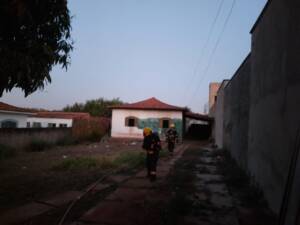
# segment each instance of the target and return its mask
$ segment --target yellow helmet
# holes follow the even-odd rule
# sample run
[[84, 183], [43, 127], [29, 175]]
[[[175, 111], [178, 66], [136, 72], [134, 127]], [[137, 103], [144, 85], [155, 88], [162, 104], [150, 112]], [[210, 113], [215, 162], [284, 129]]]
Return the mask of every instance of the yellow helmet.
[[143, 130], [143, 134], [144, 136], [148, 136], [152, 133], [152, 129], [148, 127], [145, 127]]

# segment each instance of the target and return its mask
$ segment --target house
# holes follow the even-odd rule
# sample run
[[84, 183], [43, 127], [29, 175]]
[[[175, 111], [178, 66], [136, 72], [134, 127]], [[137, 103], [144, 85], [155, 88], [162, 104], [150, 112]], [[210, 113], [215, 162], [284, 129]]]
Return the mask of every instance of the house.
[[143, 127], [151, 127], [154, 131], [158, 132], [162, 139], [164, 137], [165, 131], [169, 128], [171, 124], [175, 124], [176, 129], [180, 137], [182, 137], [183, 129], [183, 114], [185, 110], [184, 108], [167, 104], [153, 97], [149, 99], [135, 103], [129, 104], [125, 104], [117, 106], [111, 107], [112, 111], [112, 115], [111, 136], [115, 138], [136, 138], [138, 139], [143, 138]]
[[26, 128], [27, 124], [27, 119], [35, 114], [32, 110], [21, 108], [14, 106], [1, 102], [0, 103], [0, 128]]
[[1, 102], [0, 103], [0, 128], [44, 128], [67, 127], [72, 127], [73, 123], [75, 119], [90, 119], [90, 113], [74, 112], [49, 111], [40, 111], [22, 108], [11, 105]]
[[50, 111], [41, 111], [32, 116], [27, 119], [27, 127], [30, 128], [44, 128], [49, 127], [47, 128], [64, 127], [72, 127], [73, 123], [75, 119], [89, 119], [90, 117], [89, 113], [74, 112], [70, 112]]

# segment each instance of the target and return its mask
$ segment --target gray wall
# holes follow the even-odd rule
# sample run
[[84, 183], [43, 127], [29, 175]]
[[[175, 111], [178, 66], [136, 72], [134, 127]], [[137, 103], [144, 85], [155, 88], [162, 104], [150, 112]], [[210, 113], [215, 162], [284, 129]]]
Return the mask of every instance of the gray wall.
[[249, 54], [247, 57], [225, 88], [224, 91], [224, 148], [230, 151], [233, 157], [236, 158], [240, 166], [246, 169], [247, 168], [248, 150], [248, 134], [249, 112], [249, 81], [251, 69], [251, 57]]
[[42, 140], [48, 143], [54, 143], [61, 139], [65, 138], [66, 137], [71, 137], [72, 133], [72, 132], [71, 128], [18, 128], [16, 129], [0, 129], [0, 144], [2, 144], [13, 147], [17, 149], [22, 149], [28, 145], [32, 140]]
[[[300, 0], [271, 0], [268, 4], [252, 31], [252, 48], [251, 55], [241, 66], [225, 89], [224, 104], [224, 147], [228, 149], [241, 165], [251, 173], [255, 181], [262, 189], [271, 208], [275, 213], [279, 214], [283, 197], [286, 190], [286, 183], [290, 168], [292, 154], [295, 149], [297, 131], [300, 127]], [[300, 182], [295, 178], [291, 183], [291, 192], [287, 206], [287, 219], [286, 224], [295, 224], [296, 217], [299, 213], [300, 191]], [[293, 170], [298, 178], [300, 173], [300, 159]]]
[[221, 85], [218, 91], [217, 96], [217, 100], [215, 104], [215, 113], [214, 117], [215, 119], [214, 128], [215, 132], [214, 136], [216, 145], [220, 148], [223, 148], [223, 134], [224, 136], [223, 127], [224, 108], [224, 90], [228, 82], [228, 80], [224, 80]]
[[282, 199], [292, 151], [295, 143], [296, 131], [300, 124], [300, 81], [299, 64], [300, 60], [299, 55], [299, 30], [297, 31], [292, 27], [297, 25], [299, 29], [299, 15], [292, 13], [297, 1], [291, 1], [273, 0], [269, 5], [252, 34], [252, 57], [250, 85], [250, 91], [251, 95], [250, 104], [249, 137], [249, 146], [248, 167], [251, 172], [264, 191], [271, 208], [279, 214]]

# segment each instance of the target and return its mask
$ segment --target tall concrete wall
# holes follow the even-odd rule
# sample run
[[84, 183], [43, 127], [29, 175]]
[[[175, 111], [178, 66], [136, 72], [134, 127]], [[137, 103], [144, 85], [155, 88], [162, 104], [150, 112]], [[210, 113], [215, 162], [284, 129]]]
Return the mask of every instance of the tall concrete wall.
[[251, 68], [251, 56], [249, 55], [242, 64], [233, 77], [227, 85], [224, 90], [224, 148], [229, 150], [234, 158], [236, 159], [240, 166], [246, 169], [247, 168], [248, 152], [248, 134], [249, 112], [249, 83]]
[[250, 90], [251, 96], [250, 100], [249, 143], [248, 168], [264, 191], [271, 208], [276, 212], [279, 213], [292, 153], [295, 143], [296, 131], [300, 125], [300, 81], [299, 64], [300, 60], [299, 55], [299, 13], [294, 12], [296, 4], [300, 1], [291, 1], [273, 0], [268, 6], [252, 33], [252, 59], [250, 85]]
[[[271, 0], [267, 5], [252, 30], [252, 48], [251, 55], [243, 63], [225, 89], [224, 96], [224, 147], [229, 150], [243, 168], [252, 174], [255, 181], [262, 189], [271, 208], [275, 213], [280, 214], [282, 207], [283, 197], [286, 196], [286, 213], [282, 214], [286, 216], [285, 224], [294, 224], [300, 211], [300, 184], [299, 180], [300, 174], [300, 158], [293, 167], [290, 167], [295, 149], [297, 131], [300, 127], [300, 0]], [[296, 175], [287, 186], [287, 178], [291, 171]], [[289, 195], [284, 194], [289, 190]]]

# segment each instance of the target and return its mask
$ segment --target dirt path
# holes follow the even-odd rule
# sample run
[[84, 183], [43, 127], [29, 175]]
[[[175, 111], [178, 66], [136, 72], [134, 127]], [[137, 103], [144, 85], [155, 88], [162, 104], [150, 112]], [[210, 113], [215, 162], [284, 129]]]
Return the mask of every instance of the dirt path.
[[[92, 191], [74, 205], [69, 214], [67, 214], [63, 223], [59, 223], [71, 202], [83, 193], [70, 193], [40, 202], [39, 205], [31, 205], [7, 215], [6, 219], [12, 219], [9, 223], [5, 223], [5, 217], [1, 218], [1, 224], [44, 225], [67, 224], [72, 225], [169, 225], [258, 225], [273, 224], [267, 207], [252, 202], [251, 208], [243, 198], [239, 199], [241, 193], [237, 190], [232, 194], [232, 187], [228, 188], [226, 181], [230, 176], [224, 175], [222, 167], [226, 162], [222, 161], [223, 156], [221, 152], [204, 146], [202, 142], [191, 142], [180, 145], [176, 150], [174, 156], [161, 159], [158, 165], [158, 178], [156, 182], [151, 182], [147, 179], [145, 169], [134, 174], [122, 174], [110, 176], [94, 187]], [[13, 219], [18, 213], [25, 214], [27, 209], [28, 219], [23, 218], [24, 222], [20, 223]], [[36, 207], [37, 213], [32, 215], [32, 208]], [[252, 189], [246, 189], [249, 193]]]

